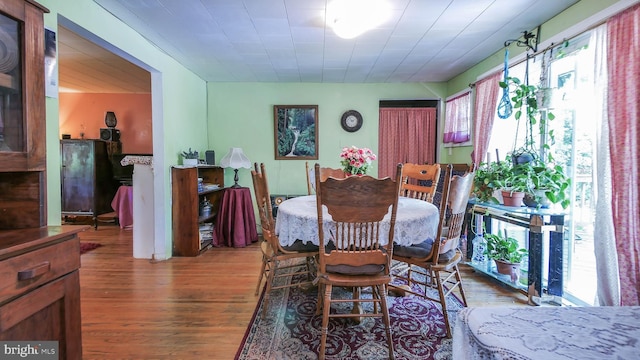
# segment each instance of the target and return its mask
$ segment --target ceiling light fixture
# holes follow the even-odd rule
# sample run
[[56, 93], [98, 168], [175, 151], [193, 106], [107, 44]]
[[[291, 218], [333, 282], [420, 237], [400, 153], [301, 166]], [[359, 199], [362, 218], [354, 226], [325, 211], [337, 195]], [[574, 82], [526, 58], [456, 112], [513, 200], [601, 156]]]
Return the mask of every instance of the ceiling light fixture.
[[351, 39], [356, 37], [367, 31], [379, 26], [387, 20], [389, 13], [389, 4], [384, 0], [335, 0], [327, 6], [327, 12], [326, 17], [328, 26], [332, 28], [337, 36], [346, 39]]

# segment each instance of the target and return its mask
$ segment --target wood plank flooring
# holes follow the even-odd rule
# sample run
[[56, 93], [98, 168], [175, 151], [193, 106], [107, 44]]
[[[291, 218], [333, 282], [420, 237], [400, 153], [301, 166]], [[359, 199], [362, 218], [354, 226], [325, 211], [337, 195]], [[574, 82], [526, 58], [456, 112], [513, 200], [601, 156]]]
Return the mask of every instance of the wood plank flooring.
[[[233, 359], [240, 344], [259, 298], [254, 295], [261, 258], [258, 246], [254, 245], [244, 248], [214, 248], [197, 257], [175, 257], [163, 262], [132, 258], [132, 230], [121, 230], [118, 226], [101, 224], [97, 230], [91, 229], [80, 234], [81, 241], [98, 242], [103, 246], [82, 255], [80, 272], [83, 350], [83, 359]], [[469, 306], [526, 305], [526, 296], [506, 288], [463, 265], [463, 278]]]

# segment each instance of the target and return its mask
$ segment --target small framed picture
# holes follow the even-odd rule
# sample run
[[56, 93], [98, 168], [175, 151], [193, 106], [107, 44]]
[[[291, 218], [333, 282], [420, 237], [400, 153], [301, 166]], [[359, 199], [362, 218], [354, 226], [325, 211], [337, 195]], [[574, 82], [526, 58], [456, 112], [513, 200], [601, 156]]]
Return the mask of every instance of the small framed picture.
[[278, 160], [318, 160], [318, 105], [274, 105], [274, 111], [275, 159]]

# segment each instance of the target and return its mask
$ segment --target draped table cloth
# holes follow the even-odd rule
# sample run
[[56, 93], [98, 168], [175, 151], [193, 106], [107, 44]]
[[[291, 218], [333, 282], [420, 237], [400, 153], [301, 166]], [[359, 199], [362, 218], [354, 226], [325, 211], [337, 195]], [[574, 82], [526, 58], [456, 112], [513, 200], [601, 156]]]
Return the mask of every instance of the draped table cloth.
[[246, 187], [225, 188], [216, 220], [215, 229], [214, 246], [244, 247], [258, 240], [255, 218], [250, 189]]
[[[297, 239], [317, 245], [319, 244], [317, 207], [315, 194], [288, 199], [279, 204], [276, 221], [276, 233], [282, 246], [291, 246]], [[409, 246], [420, 243], [429, 238], [435, 238], [439, 221], [439, 212], [436, 206], [426, 201], [403, 197], [399, 199], [393, 240], [399, 245]], [[385, 235], [389, 232], [390, 221], [390, 211], [383, 220], [381, 231], [381, 245], [389, 243]], [[335, 225], [325, 207], [323, 214], [323, 226], [326, 233]]]
[[640, 306], [566, 307], [489, 307], [465, 308], [458, 312], [453, 334], [453, 358], [462, 360], [479, 359], [487, 360], [494, 359], [550, 359], [594, 360], [609, 359], [638, 359], [640, 355]]
[[117, 215], [119, 224], [122, 229], [133, 225], [133, 187], [129, 186], [122, 185], [118, 189], [111, 203], [112, 208], [113, 208]]

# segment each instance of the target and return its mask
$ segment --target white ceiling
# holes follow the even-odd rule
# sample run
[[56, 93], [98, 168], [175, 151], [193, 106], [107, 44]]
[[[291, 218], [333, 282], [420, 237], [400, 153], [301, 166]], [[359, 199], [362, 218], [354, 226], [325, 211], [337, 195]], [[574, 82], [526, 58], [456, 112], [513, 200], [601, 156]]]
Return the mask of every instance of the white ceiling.
[[106, 93], [151, 93], [151, 77], [149, 72], [141, 68], [84, 38], [63, 26], [58, 27], [58, 61], [59, 92]]
[[446, 81], [463, 72], [503, 47], [506, 40], [520, 37], [525, 30], [532, 30], [579, 0], [388, 0], [391, 6], [390, 18], [383, 25], [354, 39], [346, 40], [337, 37], [324, 21], [326, 4], [334, 0], [93, 0], [98, 4], [119, 18], [206, 81], [255, 82], [299, 82], [370, 83], [435, 82]]

